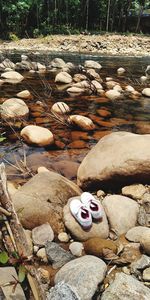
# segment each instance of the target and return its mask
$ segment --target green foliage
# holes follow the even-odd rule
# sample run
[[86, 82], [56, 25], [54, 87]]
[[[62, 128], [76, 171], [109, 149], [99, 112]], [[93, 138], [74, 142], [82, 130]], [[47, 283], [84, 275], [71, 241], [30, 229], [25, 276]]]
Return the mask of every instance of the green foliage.
[[0, 254], [0, 263], [5, 264], [7, 263], [9, 259], [8, 255], [6, 251], [2, 251]]
[[12, 33], [9, 33], [9, 39], [12, 41], [18, 41], [19, 39], [16, 34]]
[[19, 282], [22, 283], [25, 279], [27, 271], [24, 265], [20, 265], [19, 267], [18, 276]]

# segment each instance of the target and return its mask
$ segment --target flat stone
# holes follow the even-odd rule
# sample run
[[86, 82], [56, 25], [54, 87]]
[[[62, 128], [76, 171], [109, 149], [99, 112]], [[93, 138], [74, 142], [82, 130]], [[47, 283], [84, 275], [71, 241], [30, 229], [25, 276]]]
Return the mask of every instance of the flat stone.
[[70, 252], [65, 250], [56, 243], [54, 242], [47, 242], [45, 246], [46, 253], [49, 261], [51, 262], [54, 269], [60, 268], [68, 262], [73, 259], [74, 259], [74, 257]]
[[130, 275], [129, 275], [122, 273], [117, 273], [115, 279], [105, 291], [102, 295], [101, 300], [128, 300], [126, 299], [131, 300], [137, 299], [142, 300], [149, 300], [150, 298], [150, 292], [149, 288], [145, 287], [143, 283], [139, 281]]
[[76, 290], [79, 296], [82, 300], [91, 300], [97, 288], [98, 284], [100, 284], [103, 280], [105, 276], [107, 268], [105, 263], [100, 259], [94, 256], [90, 255], [86, 255], [82, 257], [74, 259], [63, 266], [57, 273], [54, 280], [56, 284], [62, 281], [63, 281], [68, 284]]
[[16, 271], [14, 267], [1, 267], [0, 270], [0, 285], [3, 292], [5, 296], [5, 299], [10, 300], [14, 299], [15, 300], [26, 300], [24, 293], [20, 284], [17, 284], [14, 294], [12, 291], [13, 287], [13, 285], [2, 286], [14, 280], [13, 275], [17, 280], [18, 278], [18, 276]]
[[139, 210], [139, 207], [137, 203], [133, 200], [127, 197], [119, 195], [109, 195], [111, 196], [106, 196], [102, 202], [102, 204], [105, 210], [111, 229], [115, 231], [117, 235], [120, 235], [127, 232], [130, 228], [134, 227], [137, 221], [138, 214]]
[[53, 241], [54, 237], [54, 233], [49, 223], [45, 223], [47, 224], [44, 224], [33, 229], [32, 232], [32, 239], [34, 244], [40, 246], [44, 246], [47, 242], [48, 241]]

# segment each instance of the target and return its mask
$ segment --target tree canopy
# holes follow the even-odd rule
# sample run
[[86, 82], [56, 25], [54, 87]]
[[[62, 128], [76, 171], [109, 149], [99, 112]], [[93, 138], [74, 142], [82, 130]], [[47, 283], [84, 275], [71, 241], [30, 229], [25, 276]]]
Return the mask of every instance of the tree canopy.
[[[150, 7], [149, 0], [123, 0], [58, 0], [0, 0], [0, 32], [1, 38], [5, 38], [13, 36], [22, 37], [44, 35], [56, 33], [65, 33], [63, 34], [77, 33], [91, 31], [95, 32], [108, 31], [115, 31], [119, 32], [132, 31], [138, 32], [143, 29], [141, 22], [142, 17], [144, 17], [144, 11], [149, 11]], [[130, 20], [132, 21], [130, 25]]]

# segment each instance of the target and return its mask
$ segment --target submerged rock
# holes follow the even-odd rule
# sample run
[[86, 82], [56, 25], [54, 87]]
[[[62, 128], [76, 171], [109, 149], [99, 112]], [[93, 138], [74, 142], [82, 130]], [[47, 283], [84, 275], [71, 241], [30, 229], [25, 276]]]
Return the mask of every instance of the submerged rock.
[[1, 74], [1, 77], [5, 79], [8, 79], [14, 81], [16, 80], [18, 82], [22, 81], [24, 78], [21, 74], [15, 71], [7, 71], [9, 72], [5, 72]]
[[25, 127], [21, 130], [21, 135], [26, 142], [30, 144], [35, 144], [39, 146], [45, 146], [50, 145], [54, 143], [54, 140], [52, 132], [46, 128], [41, 127], [39, 126], [33, 125], [29, 125]]

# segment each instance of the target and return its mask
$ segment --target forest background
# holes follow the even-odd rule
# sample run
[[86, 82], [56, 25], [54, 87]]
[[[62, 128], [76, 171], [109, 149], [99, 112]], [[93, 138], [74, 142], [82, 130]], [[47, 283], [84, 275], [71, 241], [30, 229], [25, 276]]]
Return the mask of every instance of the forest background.
[[17, 40], [19, 38], [23, 38], [44, 36], [54, 34], [78, 34], [82, 33], [87, 34], [91, 33], [98, 34], [109, 31], [110, 32], [123, 32], [150, 33], [150, 0], [134, 0], [136, 1], [128, 0], [6, 0], [0, 0], [0, 38], [3, 39]]

